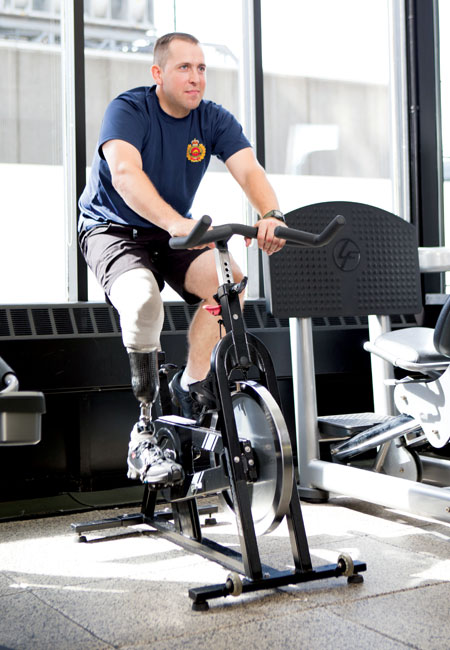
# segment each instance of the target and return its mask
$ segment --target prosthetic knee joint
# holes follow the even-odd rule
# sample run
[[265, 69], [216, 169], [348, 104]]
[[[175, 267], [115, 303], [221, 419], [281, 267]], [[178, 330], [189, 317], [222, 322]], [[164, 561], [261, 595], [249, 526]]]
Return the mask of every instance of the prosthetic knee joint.
[[157, 398], [159, 391], [158, 349], [147, 352], [141, 352], [133, 350], [128, 350], [131, 372], [131, 381], [133, 393], [140, 404], [140, 415], [138, 424], [138, 428], [141, 433], [153, 433], [153, 425], [151, 419], [151, 408]]

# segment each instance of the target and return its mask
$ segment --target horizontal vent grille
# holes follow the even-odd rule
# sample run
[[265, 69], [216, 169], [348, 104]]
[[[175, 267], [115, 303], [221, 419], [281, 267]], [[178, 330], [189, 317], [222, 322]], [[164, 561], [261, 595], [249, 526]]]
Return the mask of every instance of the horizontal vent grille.
[[[114, 308], [104, 303], [77, 303], [66, 306], [57, 305], [27, 306], [0, 306], [0, 341], [9, 339], [52, 338], [56, 337], [73, 338], [100, 336], [121, 336], [119, 315]], [[251, 330], [289, 328], [289, 318], [277, 319], [267, 313], [264, 300], [258, 301], [246, 301], [244, 308], [244, 317], [247, 328]], [[196, 307], [179, 302], [164, 304], [164, 316], [163, 333], [179, 333], [187, 330], [196, 311]], [[360, 328], [367, 327], [368, 317], [335, 317], [329, 318], [313, 318], [313, 329], [327, 328]], [[404, 327], [417, 324], [414, 316], [393, 316], [392, 321], [393, 327]]]

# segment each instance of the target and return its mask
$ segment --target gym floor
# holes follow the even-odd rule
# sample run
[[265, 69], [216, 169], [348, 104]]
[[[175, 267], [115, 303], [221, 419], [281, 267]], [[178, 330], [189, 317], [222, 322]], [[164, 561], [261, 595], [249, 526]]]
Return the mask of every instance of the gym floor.
[[[232, 647], [263, 648], [341, 649], [392, 648], [449, 649], [450, 637], [449, 597], [450, 593], [450, 525], [416, 517], [342, 497], [335, 497], [323, 504], [301, 503], [314, 568], [336, 562], [339, 552], [349, 552], [353, 558], [367, 563], [363, 584], [348, 584], [345, 577], [322, 580], [289, 587], [211, 600], [208, 612], [193, 611], [187, 588], [224, 582], [229, 572], [216, 564], [180, 549], [146, 526], [105, 531], [103, 540], [89, 535], [87, 544], [76, 543], [70, 524], [136, 512], [139, 508], [121, 508], [0, 523], [0, 648], [61, 650], [117, 648], [126, 649], [212, 648], [219, 650]], [[293, 566], [287, 528], [284, 522], [272, 533], [260, 539], [260, 551], [263, 562], [280, 569]], [[234, 523], [226, 511], [214, 515], [218, 524], [202, 528], [205, 536], [236, 549], [238, 545]]]

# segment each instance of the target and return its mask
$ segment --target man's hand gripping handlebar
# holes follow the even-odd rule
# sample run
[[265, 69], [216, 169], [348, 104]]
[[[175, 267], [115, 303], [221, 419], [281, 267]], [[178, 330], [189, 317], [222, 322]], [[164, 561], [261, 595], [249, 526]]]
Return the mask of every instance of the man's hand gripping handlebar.
[[[169, 240], [169, 244], [172, 249], [188, 249], [199, 245], [222, 241], [227, 242], [235, 233], [251, 239], [257, 239], [258, 228], [237, 223], [226, 224], [211, 227], [212, 220], [208, 215], [204, 215], [188, 235], [183, 237], [173, 237]], [[345, 216], [337, 215], [320, 233], [315, 234], [286, 227], [279, 225], [274, 232], [275, 236], [286, 241], [286, 244], [310, 247], [320, 247], [329, 243], [346, 223]]]

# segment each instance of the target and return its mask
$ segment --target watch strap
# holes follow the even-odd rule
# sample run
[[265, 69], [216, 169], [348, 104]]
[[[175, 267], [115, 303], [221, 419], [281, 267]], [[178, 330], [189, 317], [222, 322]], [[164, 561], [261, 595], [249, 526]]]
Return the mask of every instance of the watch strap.
[[260, 218], [265, 219], [270, 218], [274, 218], [278, 219], [284, 223], [286, 223], [284, 215], [280, 210], [277, 210], [273, 209], [268, 212], [262, 217]]

